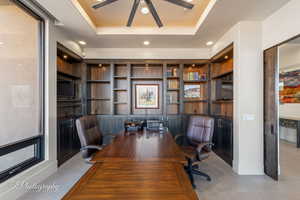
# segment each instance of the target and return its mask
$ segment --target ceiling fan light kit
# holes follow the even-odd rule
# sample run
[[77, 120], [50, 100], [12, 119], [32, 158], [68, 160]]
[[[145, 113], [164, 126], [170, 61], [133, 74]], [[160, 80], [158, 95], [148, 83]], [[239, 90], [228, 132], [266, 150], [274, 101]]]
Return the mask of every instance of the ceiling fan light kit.
[[[143, 0], [147, 6], [149, 11], [153, 17], [156, 23], [159, 28], [163, 26], [163, 24], [152, 2], [152, 0]], [[129, 17], [127, 22], [127, 26], [129, 27], [131, 26], [136, 13], [138, 7], [141, 2], [141, 0], [134, 0], [134, 1]], [[192, 9], [194, 5], [190, 3], [183, 0], [163, 0], [170, 3], [171, 3], [175, 5], [180, 6], [187, 9]], [[119, 0], [105, 0], [101, 2], [92, 6], [95, 9], [97, 9], [118, 1]]]

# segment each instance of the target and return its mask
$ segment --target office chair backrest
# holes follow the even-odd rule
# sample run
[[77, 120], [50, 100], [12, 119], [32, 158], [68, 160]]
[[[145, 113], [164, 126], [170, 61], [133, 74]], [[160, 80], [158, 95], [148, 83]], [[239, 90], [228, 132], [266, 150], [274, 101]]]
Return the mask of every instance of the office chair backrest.
[[210, 117], [200, 116], [191, 116], [189, 122], [187, 133], [187, 137], [189, 141], [190, 144], [196, 146], [201, 143], [210, 142], [212, 142], [212, 140], [214, 129], [214, 119]]
[[[97, 119], [95, 115], [88, 115], [90, 116], [85, 116], [80, 118], [76, 120], [76, 125], [80, 141], [81, 145], [81, 147], [84, 147], [90, 145], [102, 145], [103, 141], [102, 133], [100, 131], [98, 125]], [[94, 152], [95, 153], [98, 150], [94, 149], [89, 149], [87, 150], [83, 150], [82, 153], [83, 158], [90, 158]]]

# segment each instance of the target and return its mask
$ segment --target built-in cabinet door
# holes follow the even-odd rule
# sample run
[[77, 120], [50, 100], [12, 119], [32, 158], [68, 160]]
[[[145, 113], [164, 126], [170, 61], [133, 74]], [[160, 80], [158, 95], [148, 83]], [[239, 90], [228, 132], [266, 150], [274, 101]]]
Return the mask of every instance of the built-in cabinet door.
[[271, 177], [275, 180], [278, 180], [278, 107], [279, 97], [277, 89], [277, 84], [279, 83], [278, 78], [279, 78], [278, 74], [278, 47], [274, 47], [264, 51], [264, 170], [267, 175]]

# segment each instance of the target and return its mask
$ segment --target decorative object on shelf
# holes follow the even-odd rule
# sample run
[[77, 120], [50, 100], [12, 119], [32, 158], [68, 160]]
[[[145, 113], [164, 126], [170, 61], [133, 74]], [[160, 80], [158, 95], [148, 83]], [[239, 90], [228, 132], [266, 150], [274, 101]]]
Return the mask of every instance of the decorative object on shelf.
[[194, 84], [195, 85], [190, 84], [188, 85], [184, 85], [184, 98], [201, 98], [201, 94], [200, 89], [201, 91], [201, 85], [197, 84], [198, 85]]
[[142, 130], [142, 129], [144, 125], [144, 121], [142, 120], [128, 120], [124, 122], [125, 133], [126, 132], [138, 131]]
[[158, 131], [164, 128], [164, 121], [162, 120], [147, 120], [147, 130]]
[[135, 87], [135, 96], [136, 100], [135, 103], [136, 109], [159, 109], [159, 85], [157, 84], [136, 84]]
[[280, 75], [280, 89], [279, 93], [280, 97], [280, 103], [300, 103], [300, 69], [296, 69], [298, 70], [295, 70], [287, 72], [281, 72]]
[[[144, 1], [153, 17], [158, 27], [162, 27], [163, 25], [159, 16], [151, 0], [144, 0]], [[132, 24], [133, 20], [135, 16], [136, 11], [138, 8], [141, 1], [142, 0], [134, 0], [133, 4], [129, 18], [127, 22], [127, 26], [130, 27]], [[182, 7], [186, 9], [192, 9], [194, 5], [183, 0], [163, 0], [168, 2]], [[99, 3], [92, 6], [95, 10], [96, 9], [103, 7], [107, 5], [115, 2], [119, 0], [104, 0]]]

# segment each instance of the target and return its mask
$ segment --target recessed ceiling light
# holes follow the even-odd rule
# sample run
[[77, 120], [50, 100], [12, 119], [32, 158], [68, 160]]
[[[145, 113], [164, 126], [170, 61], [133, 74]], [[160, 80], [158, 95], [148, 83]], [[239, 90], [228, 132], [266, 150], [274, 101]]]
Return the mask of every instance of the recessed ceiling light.
[[205, 44], [208, 46], [209, 46], [213, 45], [213, 41], [209, 41]]
[[66, 55], [64, 55], [63, 58], [66, 59], [69, 57]]
[[229, 57], [227, 55], [223, 58], [228, 59]]
[[186, 2], [192, 2], [194, 0], [186, 0]]
[[97, 0], [97, 2], [103, 2], [105, 0]]
[[144, 41], [143, 44], [147, 46], [151, 43], [148, 41]]
[[141, 13], [145, 15], [149, 13], [149, 11], [148, 7], [142, 7], [141, 9]]
[[88, 44], [84, 41], [78, 41], [78, 43], [82, 45], [85, 45]]
[[3, 45], [5, 43], [1, 42], [0, 41], [0, 45]]

